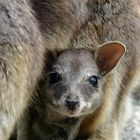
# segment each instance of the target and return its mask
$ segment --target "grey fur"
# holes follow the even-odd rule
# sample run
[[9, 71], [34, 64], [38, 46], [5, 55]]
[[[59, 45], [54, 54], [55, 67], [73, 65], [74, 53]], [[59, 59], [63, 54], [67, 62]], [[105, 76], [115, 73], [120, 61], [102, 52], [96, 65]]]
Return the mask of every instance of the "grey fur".
[[140, 11], [139, 0], [82, 0], [84, 1], [76, 0], [78, 1], [70, 0], [32, 0], [33, 4], [33, 8], [36, 13], [36, 18], [38, 19], [41, 31], [46, 38], [46, 42], [50, 44], [51, 48], [55, 48], [59, 50], [69, 48], [90, 48], [94, 50], [101, 44], [108, 41], [113, 40], [117, 40], [123, 42], [126, 46], [126, 52], [123, 58], [117, 66], [111, 73], [106, 76], [104, 85], [103, 86], [104, 96], [103, 101], [99, 108], [93, 113], [85, 118], [82, 122], [79, 132], [78, 137], [86, 137], [90, 139], [97, 140], [118, 140], [119, 133], [120, 129], [120, 122], [122, 125], [124, 113], [127, 108], [127, 98], [129, 94], [132, 90], [133, 85], [135, 85], [135, 80], [139, 81], [140, 73], [140, 66], [139, 61], [140, 51], [140, 42], [139, 38], [140, 34]]
[[[122, 60], [117, 67], [112, 73], [107, 76], [106, 80], [106, 84], [104, 84], [104, 103], [100, 107], [97, 112], [97, 113], [92, 115], [93, 119], [90, 123], [86, 123], [90, 117], [86, 118], [83, 123], [80, 130], [79, 136], [88, 136], [93, 135], [90, 139], [96, 140], [100, 139], [109, 140], [114, 140], [119, 139], [118, 134], [120, 130], [117, 119], [112, 118], [121, 118], [122, 114], [126, 108], [127, 104], [127, 96], [132, 90], [133, 85], [136, 83], [131, 81], [139, 81], [140, 77], [139, 71], [139, 66], [140, 46], [139, 48], [140, 42], [139, 38], [140, 34], [140, 14], [139, 10], [140, 8], [138, 0], [93, 0], [75, 1], [71, 0], [55, 1], [46, 0], [42, 2], [44, 0], [35, 3], [41, 4], [35, 10], [37, 14], [37, 19], [39, 20], [41, 29], [43, 29], [42, 32], [46, 35], [48, 27], [46, 23], [48, 23], [48, 10], [53, 11], [52, 20], [56, 24], [52, 27], [58, 27], [55, 31], [55, 36], [52, 44], [54, 48], [62, 47], [62, 49], [69, 48], [91, 48], [94, 50], [101, 44], [108, 41], [113, 40], [117, 40], [123, 42], [126, 46], [126, 51], [125, 55]], [[74, 16], [69, 16], [65, 13], [71, 14], [73, 10], [75, 11]], [[41, 15], [44, 15], [40, 20]], [[69, 5], [70, 9], [66, 7]], [[42, 5], [46, 5], [42, 8]], [[77, 14], [75, 13], [83, 13], [81, 14]], [[56, 18], [57, 16], [62, 18]]]
[[8, 140], [12, 131], [13, 131], [15, 125], [17, 121], [20, 117], [27, 106], [37, 82], [41, 74], [43, 64], [44, 46], [43, 48], [42, 38], [40, 33], [38, 29], [38, 24], [34, 17], [32, 13], [31, 7], [28, 0], [1, 0], [0, 3], [0, 140]]

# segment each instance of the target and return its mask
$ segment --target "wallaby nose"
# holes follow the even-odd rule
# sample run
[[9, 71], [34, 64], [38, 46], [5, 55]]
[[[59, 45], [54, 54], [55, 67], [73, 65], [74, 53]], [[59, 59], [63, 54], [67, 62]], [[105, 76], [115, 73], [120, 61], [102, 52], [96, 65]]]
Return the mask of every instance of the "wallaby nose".
[[78, 101], [72, 101], [66, 100], [66, 106], [67, 106], [69, 110], [74, 111], [79, 103]]
[[66, 105], [69, 110], [74, 111], [76, 108], [77, 107], [79, 106], [79, 102], [78, 97], [74, 96], [68, 96], [66, 100]]

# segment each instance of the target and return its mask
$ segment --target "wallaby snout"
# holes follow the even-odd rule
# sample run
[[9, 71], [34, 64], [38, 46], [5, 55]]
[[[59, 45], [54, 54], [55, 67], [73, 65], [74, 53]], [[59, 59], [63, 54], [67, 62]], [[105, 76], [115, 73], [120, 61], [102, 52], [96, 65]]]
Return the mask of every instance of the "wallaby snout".
[[66, 100], [66, 104], [65, 104], [68, 109], [72, 111], [76, 110], [77, 106], [78, 108], [80, 103], [78, 97], [78, 96], [71, 95], [69, 96], [68, 96]]

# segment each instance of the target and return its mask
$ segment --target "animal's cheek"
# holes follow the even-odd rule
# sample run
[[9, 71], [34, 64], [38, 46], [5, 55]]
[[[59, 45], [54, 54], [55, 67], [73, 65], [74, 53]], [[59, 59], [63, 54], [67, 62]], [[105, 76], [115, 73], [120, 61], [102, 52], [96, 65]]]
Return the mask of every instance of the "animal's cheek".
[[67, 86], [67, 85], [62, 82], [59, 82], [51, 86], [51, 90], [52, 90], [54, 98], [58, 99], [62, 97], [63, 95], [64, 97], [66, 93], [67, 94], [68, 87]]
[[91, 108], [92, 104], [93, 103], [83, 97], [81, 97], [79, 102], [80, 102], [79, 110], [83, 111], [84, 110], [89, 110], [87, 109]]
[[96, 108], [100, 106], [103, 100], [102, 95], [100, 94], [96, 94], [95, 93], [94, 98], [90, 99], [92, 100], [92, 106]]
[[88, 83], [89, 84], [85, 83], [87, 84], [80, 85], [79, 92], [81, 95], [82, 96], [83, 96], [85, 100], [89, 100], [90, 99], [98, 92], [98, 88], [93, 87], [93, 86]]
[[85, 98], [85, 105], [87, 109], [93, 108], [92, 109], [96, 108], [101, 104], [102, 100], [102, 98], [100, 94], [96, 93], [93, 94], [89, 97], [91, 98]]

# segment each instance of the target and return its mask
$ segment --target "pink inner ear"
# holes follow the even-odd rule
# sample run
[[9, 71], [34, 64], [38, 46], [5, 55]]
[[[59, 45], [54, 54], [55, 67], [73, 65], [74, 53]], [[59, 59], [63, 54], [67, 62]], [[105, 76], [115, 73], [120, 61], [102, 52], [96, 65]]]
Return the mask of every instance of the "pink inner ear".
[[113, 42], [114, 43], [109, 43], [105, 44], [97, 50], [97, 56], [96, 61], [101, 73], [104, 75], [105, 74], [112, 70], [116, 65], [124, 53], [125, 52], [125, 48], [121, 43]]

